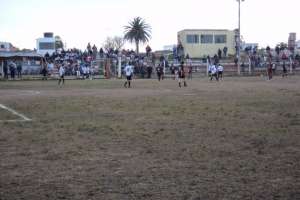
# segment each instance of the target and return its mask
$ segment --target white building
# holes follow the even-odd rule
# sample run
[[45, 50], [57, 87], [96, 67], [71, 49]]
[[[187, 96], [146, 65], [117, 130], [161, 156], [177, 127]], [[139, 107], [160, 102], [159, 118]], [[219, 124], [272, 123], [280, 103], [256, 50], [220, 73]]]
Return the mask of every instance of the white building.
[[296, 48], [299, 49], [300, 49], [300, 41], [299, 39], [296, 43]]
[[53, 33], [44, 33], [44, 37], [42, 38], [38, 38], [37, 41], [37, 53], [43, 55], [45, 55], [47, 53], [51, 55], [52, 54], [55, 52], [55, 40], [56, 42], [54, 35], [53, 37]]
[[190, 58], [198, 58], [209, 55], [212, 57], [217, 54], [219, 49], [222, 50], [227, 46], [227, 54], [235, 55], [236, 37], [237, 35], [235, 30], [215, 29], [185, 29], [178, 32], [177, 37], [178, 37], [178, 41], [183, 47], [185, 55], [189, 54]]

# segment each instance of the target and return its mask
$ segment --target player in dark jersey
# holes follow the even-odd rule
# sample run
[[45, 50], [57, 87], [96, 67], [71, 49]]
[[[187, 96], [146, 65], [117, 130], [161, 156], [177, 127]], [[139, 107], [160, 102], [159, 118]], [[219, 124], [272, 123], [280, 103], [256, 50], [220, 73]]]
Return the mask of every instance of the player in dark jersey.
[[185, 87], [187, 87], [187, 85], [185, 77], [184, 62], [182, 61], [180, 66], [179, 69], [178, 73], [179, 83], [179, 87], [181, 87], [181, 83], [183, 80], [184, 86]]
[[158, 81], [162, 80], [163, 78], [163, 67], [159, 64], [156, 68], [157, 75]]

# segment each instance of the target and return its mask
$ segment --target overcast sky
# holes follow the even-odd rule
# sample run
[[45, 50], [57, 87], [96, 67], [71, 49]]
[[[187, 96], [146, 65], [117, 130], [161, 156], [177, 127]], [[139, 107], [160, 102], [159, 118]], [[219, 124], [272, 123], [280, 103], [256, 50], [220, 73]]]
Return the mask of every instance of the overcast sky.
[[[78, 47], [76, 48], [84, 49], [89, 41], [99, 47], [102, 45], [106, 37], [111, 36], [123, 36], [124, 28], [132, 18], [139, 16], [146, 20], [152, 27], [152, 38], [149, 43], [153, 50], [157, 50], [162, 49], [164, 45], [169, 45], [177, 43], [177, 32], [183, 29], [235, 29], [238, 25], [238, 4], [236, 0], [122, 0], [0, 0], [0, 41], [7, 41], [20, 48], [36, 48], [36, 38], [43, 36], [43, 32], [54, 32], [55, 35], [59, 35], [67, 45], [68, 48]], [[273, 47], [276, 43], [283, 42], [287, 42], [289, 33], [296, 32], [298, 41], [300, 38], [300, 27], [299, 23], [300, 17], [300, 0], [245, 0], [241, 5], [241, 33], [245, 41], [258, 43], [263, 47], [269, 45]], [[128, 44], [126, 48], [132, 48]], [[143, 51], [145, 47], [141, 47]]]

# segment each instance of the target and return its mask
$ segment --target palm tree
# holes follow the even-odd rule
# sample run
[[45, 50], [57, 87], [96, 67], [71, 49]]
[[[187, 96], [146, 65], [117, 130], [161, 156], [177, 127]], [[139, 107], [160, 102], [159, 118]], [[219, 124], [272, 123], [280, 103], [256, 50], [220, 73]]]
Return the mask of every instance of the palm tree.
[[151, 37], [151, 26], [145, 22], [142, 18], [138, 17], [137, 17], [132, 20], [134, 21], [130, 21], [128, 26], [125, 26], [125, 32], [124, 39], [127, 40], [132, 43], [135, 42], [136, 46], [136, 52], [138, 55], [139, 51], [139, 43], [141, 42], [143, 43], [148, 42]]

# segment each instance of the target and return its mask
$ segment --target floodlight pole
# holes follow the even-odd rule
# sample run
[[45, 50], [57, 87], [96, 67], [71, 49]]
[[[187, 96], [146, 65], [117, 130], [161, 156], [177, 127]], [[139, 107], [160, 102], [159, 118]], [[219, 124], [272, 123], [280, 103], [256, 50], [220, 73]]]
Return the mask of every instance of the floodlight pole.
[[241, 8], [240, 10], [241, 1], [245, 1], [243, 0], [237, 0], [238, 2], [238, 39], [237, 44], [238, 42], [237, 47], [237, 51], [238, 67], [238, 75], [240, 75], [241, 71], [240, 66], [241, 68], [240, 63], [240, 57], [241, 41], [241, 33], [240, 18], [240, 12]]

